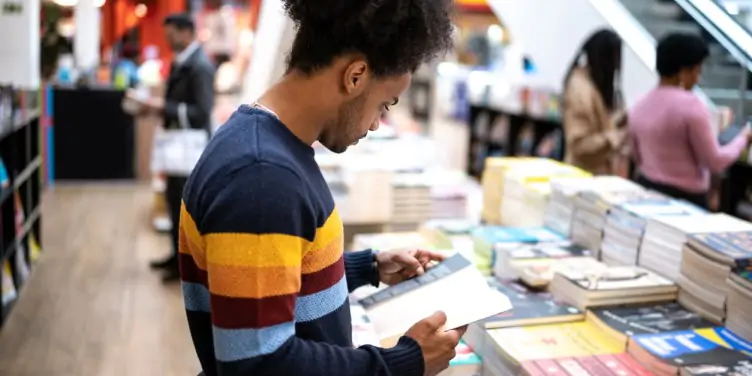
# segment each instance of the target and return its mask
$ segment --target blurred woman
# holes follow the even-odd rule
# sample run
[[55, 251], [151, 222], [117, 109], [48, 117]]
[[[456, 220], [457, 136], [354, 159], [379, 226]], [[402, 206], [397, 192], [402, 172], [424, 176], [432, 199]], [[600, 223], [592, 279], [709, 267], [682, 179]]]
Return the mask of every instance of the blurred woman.
[[565, 162], [576, 166], [595, 174], [613, 174], [618, 156], [624, 142], [626, 132], [622, 127], [624, 117], [619, 93], [616, 89], [616, 79], [621, 66], [621, 39], [613, 31], [604, 29], [598, 31], [590, 36], [577, 54], [565, 78], [563, 98], [564, 158]]
[[644, 96], [629, 113], [629, 129], [633, 155], [638, 167], [638, 182], [647, 187], [707, 208], [708, 193], [710, 185], [709, 172], [721, 172], [737, 160], [748, 143], [749, 131], [746, 127], [730, 143], [720, 147], [711, 122], [711, 116], [707, 106], [691, 91], [699, 79], [703, 63], [709, 54], [707, 45], [701, 37], [688, 34], [670, 34], [658, 44], [656, 66], [661, 79], [658, 86]]

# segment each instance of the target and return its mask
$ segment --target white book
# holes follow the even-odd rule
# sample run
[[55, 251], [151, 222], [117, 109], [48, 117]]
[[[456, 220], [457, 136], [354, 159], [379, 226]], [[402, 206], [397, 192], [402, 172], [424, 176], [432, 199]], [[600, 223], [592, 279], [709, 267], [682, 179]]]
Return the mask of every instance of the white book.
[[360, 304], [364, 307], [379, 336], [383, 340], [403, 335], [414, 324], [438, 311], [443, 311], [448, 318], [444, 328], [448, 330], [460, 327], [509, 310], [513, 307], [508, 298], [496, 290], [490, 288], [485, 278], [465, 257], [458, 253], [441, 263], [426, 271], [424, 275], [381, 290], [361, 300]]

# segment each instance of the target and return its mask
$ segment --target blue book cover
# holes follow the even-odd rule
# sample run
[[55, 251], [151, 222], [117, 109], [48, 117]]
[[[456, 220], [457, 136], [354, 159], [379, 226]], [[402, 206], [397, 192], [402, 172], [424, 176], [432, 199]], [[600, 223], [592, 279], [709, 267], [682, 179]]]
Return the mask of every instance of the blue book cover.
[[478, 228], [473, 231], [473, 235], [482, 239], [490, 244], [505, 243], [533, 243], [559, 241], [566, 239], [563, 236], [544, 227], [513, 227], [491, 226], [484, 226]]
[[[690, 242], [699, 245], [698, 249], [716, 253], [722, 258], [726, 258], [733, 262], [735, 268], [740, 269], [744, 269], [750, 266], [752, 259], [752, 232], [726, 232], [722, 233], [694, 234], [689, 237]], [[713, 258], [713, 254], [708, 256]]]
[[750, 359], [752, 355], [752, 344], [733, 333], [724, 327], [716, 327], [670, 332], [634, 335], [632, 338], [639, 346], [659, 359], [676, 367], [704, 364], [727, 364]]

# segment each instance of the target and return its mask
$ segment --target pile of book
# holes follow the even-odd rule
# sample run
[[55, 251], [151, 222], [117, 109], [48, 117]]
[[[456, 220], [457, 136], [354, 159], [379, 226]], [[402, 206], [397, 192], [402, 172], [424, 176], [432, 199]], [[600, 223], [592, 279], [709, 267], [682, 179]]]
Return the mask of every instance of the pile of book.
[[[616, 205], [610, 209], [605, 224], [601, 249], [601, 260], [610, 265], [637, 265], [638, 256], [645, 228], [649, 219], [658, 216], [686, 216], [696, 214], [705, 215], [705, 211], [683, 201], [665, 198], [637, 198]], [[679, 264], [678, 259], [675, 265]]]
[[[744, 278], [739, 278], [737, 273], [743, 272], [752, 257], [752, 251], [750, 239], [752, 235], [752, 230], [746, 231], [700, 233], [691, 235], [682, 252], [681, 274], [678, 280], [681, 290], [679, 297], [680, 302], [716, 322], [721, 323], [726, 317], [727, 298], [733, 287], [744, 286]], [[745, 289], [735, 289], [734, 294]], [[734, 299], [737, 304], [740, 299]], [[739, 294], [733, 297], [738, 298]]]

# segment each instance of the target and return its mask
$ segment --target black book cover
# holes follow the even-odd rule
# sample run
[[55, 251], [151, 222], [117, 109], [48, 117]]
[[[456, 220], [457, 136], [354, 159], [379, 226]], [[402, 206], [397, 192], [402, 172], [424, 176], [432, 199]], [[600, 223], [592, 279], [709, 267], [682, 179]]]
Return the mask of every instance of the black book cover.
[[535, 321], [548, 318], [553, 318], [570, 317], [574, 321], [583, 317], [583, 312], [577, 308], [564, 303], [557, 302], [550, 293], [543, 291], [529, 289], [525, 286], [516, 282], [501, 282], [493, 278], [489, 278], [489, 285], [504, 294], [510, 300], [513, 308], [509, 311], [493, 316], [481, 321], [483, 323], [487, 325], [497, 322], [501, 322], [503, 327], [503, 322], [514, 322]]
[[568, 241], [562, 242], [552, 242], [548, 243], [528, 244], [521, 245], [515, 248], [506, 249], [505, 251], [509, 254], [509, 258], [513, 260], [524, 259], [545, 259], [550, 258], [554, 259], [574, 257], [587, 257], [592, 256], [591, 251], [581, 246], [572, 243]]
[[678, 367], [683, 367], [705, 365], [718, 365], [735, 364], [742, 361], [749, 360], [752, 353], [752, 344], [739, 337], [724, 327], [716, 327], [661, 333], [635, 335], [632, 339], [635, 343], [657, 358], [668, 364]]
[[689, 311], [676, 302], [672, 303], [608, 307], [591, 309], [592, 314], [605, 324], [617, 331], [629, 336], [640, 334], [668, 332], [694, 329], [715, 327], [716, 325], [704, 319], [696, 313]]

